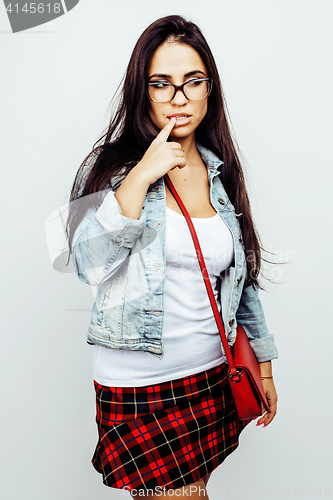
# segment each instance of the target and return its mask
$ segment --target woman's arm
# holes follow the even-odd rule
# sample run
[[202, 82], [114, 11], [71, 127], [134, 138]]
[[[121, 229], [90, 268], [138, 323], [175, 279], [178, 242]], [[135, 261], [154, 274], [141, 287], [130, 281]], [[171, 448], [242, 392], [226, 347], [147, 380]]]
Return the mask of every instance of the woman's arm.
[[259, 418], [256, 425], [258, 426], [263, 424], [263, 427], [266, 427], [274, 418], [277, 412], [277, 401], [278, 399], [277, 394], [273, 380], [272, 367], [271, 361], [266, 361], [268, 362], [259, 363], [260, 368], [262, 377], [262, 380], [267, 400], [269, 405], [269, 409], [263, 416]]
[[278, 352], [274, 342], [274, 337], [269, 333], [266, 322], [261, 302], [258, 295], [259, 291], [258, 287], [254, 288], [250, 286], [243, 289], [242, 295], [236, 315], [237, 324], [238, 323], [243, 326], [246, 332], [253, 350], [259, 363], [269, 361], [278, 357]]
[[147, 191], [150, 185], [170, 170], [186, 164], [180, 144], [173, 142], [167, 142], [170, 132], [174, 126], [174, 121], [170, 121], [160, 132], [150, 146], [141, 160], [128, 174], [116, 192], [110, 190], [97, 210], [91, 208], [79, 225], [74, 234], [72, 256], [75, 269], [79, 278], [84, 282], [90, 285], [100, 285], [114, 275], [122, 265], [145, 228], [145, 216], [142, 209]]
[[250, 341], [251, 346], [259, 363], [260, 368], [263, 379], [263, 384], [269, 406], [269, 410], [259, 419], [256, 425], [260, 425], [264, 424], [264, 428], [272, 421], [276, 414], [277, 410], [277, 394], [273, 380], [271, 360], [278, 357], [278, 352], [274, 342], [274, 337], [268, 331], [261, 302], [258, 295], [259, 289], [249, 286], [243, 290], [242, 296], [238, 310], [236, 314], [237, 323], [243, 326]]
[[90, 285], [96, 286], [101, 284], [114, 275], [125, 261], [136, 242], [141, 236], [145, 228], [146, 222], [144, 211], [137, 220], [124, 216], [113, 191], [109, 190], [102, 203], [98, 209], [90, 208], [76, 230], [74, 236], [72, 246], [72, 257], [74, 267], [79, 278], [84, 282]]

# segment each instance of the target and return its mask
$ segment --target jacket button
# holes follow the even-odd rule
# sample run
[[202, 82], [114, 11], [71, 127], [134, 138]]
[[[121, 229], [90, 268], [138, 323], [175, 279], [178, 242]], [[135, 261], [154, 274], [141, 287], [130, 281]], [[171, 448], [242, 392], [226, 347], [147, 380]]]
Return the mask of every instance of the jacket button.
[[124, 242], [124, 239], [122, 237], [118, 236], [117, 236], [114, 241], [116, 242], [114, 243], [120, 243], [122, 246]]
[[224, 198], [218, 198], [218, 202], [222, 205], [226, 204], [224, 203], [226, 202], [222, 199]]
[[233, 319], [229, 321], [229, 326], [232, 327], [235, 321], [234, 319]]
[[240, 276], [237, 281], [238, 286], [239, 285], [243, 277], [241, 276]]

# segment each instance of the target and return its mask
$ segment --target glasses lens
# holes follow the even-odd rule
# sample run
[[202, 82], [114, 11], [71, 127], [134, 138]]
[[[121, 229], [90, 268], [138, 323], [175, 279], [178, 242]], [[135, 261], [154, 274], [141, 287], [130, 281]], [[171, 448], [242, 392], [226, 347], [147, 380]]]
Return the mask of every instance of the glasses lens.
[[152, 100], [156, 102], [167, 102], [171, 101], [172, 98], [174, 93], [174, 88], [172, 85], [165, 83], [160, 82], [156, 82], [148, 86], [148, 88], [149, 94]]
[[206, 80], [202, 80], [198, 79], [196, 80], [192, 80], [185, 84], [184, 86], [184, 90], [185, 94], [189, 100], [202, 100], [206, 98], [209, 92], [210, 88], [210, 82]]

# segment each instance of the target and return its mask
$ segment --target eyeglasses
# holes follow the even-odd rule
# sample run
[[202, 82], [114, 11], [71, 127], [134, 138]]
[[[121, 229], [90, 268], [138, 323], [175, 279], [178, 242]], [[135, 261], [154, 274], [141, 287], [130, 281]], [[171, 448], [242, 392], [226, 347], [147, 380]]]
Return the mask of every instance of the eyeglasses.
[[181, 90], [187, 100], [197, 101], [206, 99], [209, 95], [212, 89], [213, 82], [213, 78], [203, 78], [197, 79], [191, 79], [180, 85], [175, 85], [169, 82], [163, 81], [148, 82], [147, 89], [148, 96], [154, 103], [164, 103], [172, 101], [176, 95], [177, 91]]

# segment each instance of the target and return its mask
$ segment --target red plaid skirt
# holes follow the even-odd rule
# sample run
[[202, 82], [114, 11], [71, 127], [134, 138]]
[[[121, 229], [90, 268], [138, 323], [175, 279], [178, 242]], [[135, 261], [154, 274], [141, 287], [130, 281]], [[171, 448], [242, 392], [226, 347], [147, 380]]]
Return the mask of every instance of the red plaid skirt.
[[92, 460], [93, 465], [97, 471], [103, 475], [103, 483], [109, 487], [133, 489], [177, 488], [197, 482], [221, 464], [228, 455], [237, 448], [240, 431], [251, 421], [239, 421], [236, 409], [227, 378], [227, 364], [222, 364], [211, 369], [187, 377], [150, 386], [138, 387], [106, 387], [94, 382], [96, 393], [96, 421], [98, 426], [99, 438]]

